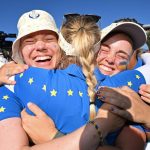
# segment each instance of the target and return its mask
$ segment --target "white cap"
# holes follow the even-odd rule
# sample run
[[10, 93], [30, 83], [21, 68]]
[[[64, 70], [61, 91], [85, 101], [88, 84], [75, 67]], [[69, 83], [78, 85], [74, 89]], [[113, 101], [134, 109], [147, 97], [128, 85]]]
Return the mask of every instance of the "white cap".
[[[65, 39], [61, 33], [60, 31], [59, 36], [59, 40], [58, 41], [59, 45], [63, 51], [64, 51], [66, 55], [74, 56], [78, 56], [79, 55], [75, 49], [72, 45], [73, 44], [68, 43]], [[101, 41], [98, 41], [94, 46], [93, 51], [94, 49], [94, 53], [98, 52], [100, 48]]]
[[147, 36], [145, 31], [139, 24], [132, 22], [120, 22], [116, 23], [113, 23], [105, 28], [103, 30], [102, 28], [101, 35], [101, 40], [102, 40], [108, 35], [111, 33], [116, 32], [122, 32], [128, 35], [129, 35], [133, 42], [133, 49], [135, 50], [139, 48], [144, 45], [147, 39]]
[[16, 39], [13, 43], [12, 48], [12, 59], [18, 63], [23, 63], [22, 57], [19, 50], [20, 46], [20, 39], [25, 36], [38, 31], [44, 30], [48, 30], [53, 31], [58, 35], [58, 29], [55, 22], [53, 17], [48, 13], [42, 10], [32, 10], [32, 11], [25, 13], [21, 16], [18, 22], [17, 26], [18, 30], [18, 34]]

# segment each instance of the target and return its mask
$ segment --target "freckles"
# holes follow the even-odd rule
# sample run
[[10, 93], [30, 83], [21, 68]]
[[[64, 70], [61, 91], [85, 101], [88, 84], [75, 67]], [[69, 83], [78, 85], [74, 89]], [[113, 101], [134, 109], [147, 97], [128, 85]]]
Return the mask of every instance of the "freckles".
[[59, 48], [58, 44], [54, 43], [53, 45], [52, 43], [52, 47], [56, 49], [57, 48], [58, 49]]
[[30, 52], [31, 51], [35, 48], [35, 45], [28, 45], [24, 47], [23, 50], [26, 51]]
[[59, 45], [56, 43], [52, 43], [49, 45], [49, 49], [50, 48], [54, 50], [58, 50], [59, 49]]

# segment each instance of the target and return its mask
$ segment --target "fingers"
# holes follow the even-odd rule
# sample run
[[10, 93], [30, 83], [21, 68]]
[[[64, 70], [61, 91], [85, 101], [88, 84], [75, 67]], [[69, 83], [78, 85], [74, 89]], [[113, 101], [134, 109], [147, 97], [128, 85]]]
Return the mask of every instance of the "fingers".
[[46, 115], [45, 112], [40, 109], [36, 104], [29, 102], [27, 105], [30, 110], [38, 117], [42, 117]]
[[145, 102], [149, 104], [150, 104], [150, 98], [149, 97], [141, 96], [141, 99]]
[[109, 107], [109, 111], [115, 114], [128, 120], [131, 120], [132, 122], [133, 118], [132, 116], [128, 111], [120, 109], [119, 108], [112, 105], [112, 106]]
[[142, 91], [143, 92], [146, 92], [144, 94], [146, 93], [150, 94], [150, 84], [144, 84], [140, 86], [140, 91], [139, 89], [140, 94], [142, 94], [143, 95]]
[[145, 91], [149, 91], [150, 94], [150, 84], [142, 84], [140, 87], [140, 89]]
[[32, 117], [32, 115], [30, 115], [27, 113], [25, 109], [23, 109], [21, 113], [21, 117], [23, 120], [27, 118]]
[[22, 64], [17, 64], [14, 62], [10, 62], [4, 65], [0, 68], [0, 84], [15, 84], [16, 82], [10, 79], [10, 77], [16, 74], [20, 73], [24, 71], [28, 68], [28, 65]]
[[100, 88], [97, 94], [99, 99], [103, 101], [116, 106], [121, 108], [125, 109], [129, 108], [131, 104], [128, 97], [124, 95], [126, 94], [124, 92], [123, 94], [123, 89], [115, 88], [103, 87], [101, 88]]
[[139, 94], [141, 94], [141, 99], [147, 103], [149, 103], [150, 105], [150, 85], [148, 84], [144, 84], [140, 86]]
[[10, 74], [8, 75], [9, 77], [14, 75], [20, 73], [24, 72], [27, 68], [28, 70], [28, 65], [22, 64], [17, 64], [13, 62], [11, 62], [7, 64], [3, 67], [5, 70], [6, 74]]
[[7, 78], [3, 79], [3, 82], [0, 81], [1, 85], [2, 84], [15, 85], [16, 83], [16, 81], [10, 80]]

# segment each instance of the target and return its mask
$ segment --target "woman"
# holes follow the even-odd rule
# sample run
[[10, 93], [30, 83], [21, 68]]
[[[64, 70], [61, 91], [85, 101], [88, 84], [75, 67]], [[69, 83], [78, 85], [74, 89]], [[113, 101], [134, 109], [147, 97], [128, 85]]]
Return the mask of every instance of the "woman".
[[[72, 86], [74, 87], [74, 85], [76, 88], [73, 92], [72, 89], [67, 90], [68, 88], [69, 87], [64, 87], [63, 91], [64, 89], [65, 91], [65, 88], [68, 95], [66, 96], [72, 96], [74, 92], [76, 95], [78, 93], [79, 94], [78, 97], [80, 96], [80, 98], [85, 95], [83, 94], [87, 92], [83, 90], [85, 89], [83, 88], [87, 87], [81, 82], [83, 82], [84, 78], [83, 79], [82, 73], [78, 80], [76, 80], [72, 77], [76, 77], [77, 78], [76, 74], [71, 73], [72, 69], [70, 70], [68, 70], [68, 68], [62, 71], [57, 70], [51, 71], [43, 70], [43, 72], [41, 69], [32, 68], [28, 70], [24, 73], [23, 77], [21, 73], [21, 76], [16, 77], [17, 82], [18, 84], [20, 79], [21, 83], [20, 81], [21, 84], [20, 85], [16, 85], [15, 88], [15, 93], [19, 99], [23, 99], [19, 102], [21, 102], [23, 107], [24, 103], [26, 106], [29, 101], [28, 96], [28, 95], [22, 95], [19, 91], [21, 86], [22, 89], [28, 89], [29, 92], [32, 92], [29, 94], [28, 92], [27, 94], [32, 95], [31, 93], [32, 93], [33, 89], [32, 88], [36, 89], [31, 85], [33, 85], [35, 81], [36, 84], [36, 80], [33, 80], [36, 78], [40, 75], [36, 73], [40, 73], [40, 74], [42, 78], [43, 76], [41, 75], [44, 75], [45, 78], [40, 81], [40, 84], [41, 82], [44, 86], [41, 87], [40, 90], [42, 89], [41, 93], [42, 92], [48, 91], [46, 90], [48, 89], [52, 89], [50, 88], [52, 87], [59, 86], [61, 85], [55, 85], [57, 84], [55, 81], [54, 83], [52, 82], [50, 86], [46, 86], [44, 85], [49, 85], [47, 84], [43, 84], [44, 83], [48, 82], [47, 81], [46, 78], [49, 77], [47, 78], [52, 77], [53, 79], [53, 80], [58, 82], [58, 79], [62, 79], [59, 81], [63, 82], [67, 82], [62, 80], [64, 79], [62, 77], [67, 75], [67, 76], [66, 80], [68, 77], [67, 84], [69, 80], [70, 82], [71, 80], [70, 84], [74, 79], [74, 81], [78, 81], [78, 82], [74, 82]], [[75, 129], [73, 128], [79, 128], [76, 126], [81, 126], [81, 124], [85, 124], [86, 119], [85, 121], [84, 119], [87, 118], [88, 121], [88, 117], [86, 117], [86, 112], [88, 114], [86, 111], [85, 116], [83, 113], [79, 112], [79, 114], [83, 114], [83, 116], [78, 116], [78, 113], [77, 116], [78, 117], [84, 117], [83, 121], [82, 123], [82, 121], [78, 124], [72, 124], [73, 125], [69, 130], [67, 126], [63, 126], [65, 122], [65, 120], [62, 119], [62, 123], [57, 120], [57, 118], [55, 118], [55, 121], [57, 126], [60, 126], [57, 128], [61, 128], [62, 125], [62, 131], [65, 132], [69, 133], [71, 131]], [[55, 97], [60, 93], [56, 93], [59, 92], [54, 88], [53, 87], [52, 90], [49, 90], [50, 94], [51, 94], [50, 96], [54, 98], [54, 100], [56, 100]], [[75, 31], [78, 32], [76, 33], [81, 32], [85, 31], [86, 28], [83, 28], [83, 26], [81, 26], [77, 28], [79, 29]], [[77, 51], [78, 50], [83, 50], [82, 45], [83, 44], [79, 44], [77, 48], [75, 45], [76, 44], [73, 44]], [[85, 16], [79, 16], [76, 18], [80, 19], [81, 17], [84, 21], [84, 18], [85, 18], [85, 21], [89, 21], [89, 19], [90, 18], [83, 17]], [[22, 110], [21, 106], [17, 105], [20, 107], [17, 107], [16, 111], [14, 112], [17, 112], [15, 117], [18, 117], [18, 110], [19, 112], [21, 108]], [[59, 112], [60, 110], [61, 112], [61, 113], [62, 117], [66, 115], [65, 112], [64, 112], [59, 109], [56, 113], [58, 116]], [[73, 67], [73, 70], [77, 71], [77, 73], [79, 73], [81, 72], [79, 68], [77, 67]], [[9, 111], [9, 108], [12, 112], [12, 108], [15, 108], [13, 107], [12, 106], [11, 104], [11, 108], [7, 105], [8, 106], [6, 109], [4, 106], [2, 107], [3, 111], [8, 108]], [[1, 88], [3, 92], [6, 92], [6, 95], [8, 91], [4, 88]], [[42, 104], [42, 99], [45, 99], [45, 94], [44, 96], [44, 97], [39, 100], [41, 101], [37, 101], [38, 102]], [[79, 87], [75, 85], [77, 85], [79, 84], [77, 83], [80, 82], [80, 87], [81, 85], [82, 84], [83, 86], [79, 88]], [[9, 99], [9, 96], [5, 95], [4, 99]], [[92, 43], [89, 43], [93, 45], [98, 42], [93, 41], [94, 43], [90, 42]], [[90, 48], [89, 45], [87, 49], [85, 47], [84, 45], [84, 49], [86, 50], [86, 53], [88, 48]], [[23, 84], [26, 83], [26, 80], [31, 86], [28, 86], [27, 84]], [[91, 24], [95, 20], [91, 19], [93, 20], [90, 19]], [[11, 92], [8, 93], [13, 97], [11, 98], [14, 98]], [[73, 101], [71, 101], [75, 103], [74, 104], [79, 104], [82, 102], [77, 103]], [[31, 77], [31, 78], [30, 77], [31, 74], [34, 76], [35, 78]], [[35, 101], [36, 102], [36, 99], [37, 98], [32, 97]], [[90, 106], [88, 104], [84, 104], [88, 107]], [[45, 109], [45, 105], [41, 106], [42, 107]], [[71, 79], [70, 80], [70, 76], [68, 76], [68, 74], [71, 75]], [[5, 114], [1, 116], [1, 117], [5, 117]], [[66, 120], [67, 121], [71, 124], [72, 122], [70, 122], [67, 120]], [[71, 118], [72, 120], [72, 118], [68, 116], [70, 120]], [[38, 145], [36, 147], [35, 145], [35, 149], [37, 147], [38, 149]], [[76, 38], [77, 37], [74, 37], [74, 41]], [[30, 78], [29, 80], [28, 81], [28, 76]], [[48, 95], [46, 94], [49, 98], [50, 98], [49, 95]], [[74, 112], [73, 111], [69, 109], [69, 111], [70, 111]], [[100, 33], [98, 32], [93, 32], [96, 33]], [[52, 76], [49, 76], [50, 73]], [[88, 37], [86, 34], [86, 38]], [[75, 91], [79, 91], [77, 93]], [[88, 101], [84, 103], [90, 102]], [[96, 37], [95, 34], [94, 37]], [[42, 74], [40, 72], [42, 71]], [[29, 73], [29, 72], [32, 73], [30, 74]], [[33, 72], [35, 74], [32, 74]], [[46, 76], [45, 76], [44, 74], [46, 74]], [[56, 76], [53, 76], [54, 74]], [[13, 105], [16, 105], [16, 102], [15, 104]], [[92, 105], [94, 104], [92, 103], [91, 103]], [[78, 109], [78, 107], [75, 108]], [[10, 100], [9, 102], [11, 103]], [[95, 27], [94, 29], [96, 29]], [[81, 49], [80, 47], [81, 45]], [[88, 56], [87, 54], [86, 56]], [[92, 96], [91, 94], [90, 96]], [[77, 105], [73, 105], [75, 106]], [[50, 111], [49, 113], [51, 113]], [[62, 115], [62, 111], [63, 113]], [[54, 116], [55, 117], [55, 113]], [[61, 120], [61, 118], [59, 119]], [[81, 118], [77, 118], [79, 119]], [[91, 34], [90, 35], [91, 37]], [[78, 41], [78, 38], [77, 39]], [[93, 88], [93, 85], [92, 86]], [[18, 104], [18, 101], [17, 103]]]

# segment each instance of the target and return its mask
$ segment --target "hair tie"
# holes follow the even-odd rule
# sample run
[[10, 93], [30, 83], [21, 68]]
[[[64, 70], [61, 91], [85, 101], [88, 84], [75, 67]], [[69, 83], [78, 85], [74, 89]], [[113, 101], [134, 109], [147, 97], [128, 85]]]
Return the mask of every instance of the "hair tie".
[[90, 105], [95, 105], [95, 102], [90, 102]]

